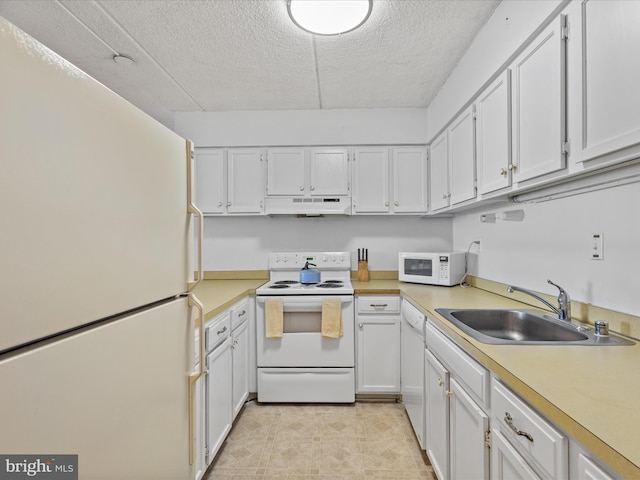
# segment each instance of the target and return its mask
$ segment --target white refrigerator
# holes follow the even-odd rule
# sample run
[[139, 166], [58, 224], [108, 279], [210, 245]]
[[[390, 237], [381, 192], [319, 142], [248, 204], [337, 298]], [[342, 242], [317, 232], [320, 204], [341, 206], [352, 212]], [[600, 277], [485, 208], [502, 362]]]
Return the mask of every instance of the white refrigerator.
[[0, 17], [0, 455], [77, 455], [79, 479], [186, 479], [194, 477], [194, 382], [202, 372], [193, 367], [202, 354], [202, 316], [197, 299], [187, 292], [195, 286], [193, 263], [201, 265], [201, 251], [194, 262], [191, 251], [194, 244], [201, 248], [202, 217], [192, 202], [191, 181], [192, 145]]

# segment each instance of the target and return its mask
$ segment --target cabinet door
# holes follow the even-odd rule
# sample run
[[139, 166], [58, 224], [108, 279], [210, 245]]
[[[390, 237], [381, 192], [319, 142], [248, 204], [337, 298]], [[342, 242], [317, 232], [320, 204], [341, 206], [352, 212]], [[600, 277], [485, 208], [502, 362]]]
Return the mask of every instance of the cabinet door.
[[565, 127], [565, 41], [562, 37], [562, 32], [565, 22], [565, 16], [561, 15], [548, 28], [544, 30], [516, 60], [512, 65], [512, 112], [513, 156], [512, 160], [513, 182], [519, 182], [563, 169], [565, 165], [565, 155], [562, 147], [566, 138]]
[[492, 433], [491, 460], [491, 480], [541, 480], [541, 479], [519, 453], [510, 445], [508, 441], [499, 431], [494, 429]]
[[393, 207], [395, 213], [426, 213], [428, 208], [427, 191], [427, 153], [425, 148], [395, 148], [393, 151]]
[[400, 322], [399, 317], [391, 317], [383, 316], [376, 318], [364, 318], [360, 315], [358, 319], [357, 344], [357, 360], [356, 369], [358, 393], [400, 393]]
[[509, 186], [511, 182], [509, 167], [511, 163], [511, 139], [510, 70], [505, 70], [502, 75], [479, 96], [477, 102], [477, 149], [478, 189], [480, 194], [485, 194]]
[[489, 460], [488, 449], [485, 443], [485, 435], [488, 430], [489, 418], [456, 381], [450, 379], [450, 466], [451, 478], [458, 479], [475, 479], [480, 480], [489, 478]]
[[226, 206], [226, 172], [224, 154], [224, 150], [218, 149], [201, 148], [196, 150], [195, 167], [196, 199], [196, 203], [203, 213], [208, 214], [221, 214], [225, 212]]
[[369, 148], [357, 148], [354, 153], [353, 181], [354, 185], [353, 196], [353, 210], [354, 214], [363, 213], [386, 213], [390, 212], [389, 199], [389, 153], [388, 148], [373, 147]]
[[450, 205], [454, 205], [476, 197], [475, 181], [475, 130], [474, 107], [471, 106], [452, 122], [448, 129], [449, 141], [449, 167], [450, 171], [449, 180]]
[[306, 193], [305, 164], [305, 150], [301, 148], [283, 148], [279, 149], [269, 149], [267, 153], [267, 196], [302, 196]]
[[224, 342], [208, 355], [206, 361], [206, 424], [207, 464], [209, 464], [218, 451], [231, 428], [232, 420], [232, 376], [231, 338], [227, 338]]
[[442, 134], [433, 141], [430, 147], [430, 198], [431, 210], [434, 211], [445, 208], [449, 206], [449, 183], [448, 160], [448, 135], [446, 130]]
[[597, 1], [591, 0], [582, 2], [582, 21], [583, 29], [582, 48], [582, 133], [582, 160], [588, 160], [636, 144], [640, 143], [640, 90], [639, 86], [640, 82], [640, 30], [637, 25], [640, 14], [640, 2], [619, 0], [613, 1]]
[[616, 480], [613, 476], [609, 474], [585, 455], [582, 453], [578, 453], [576, 471], [572, 473], [571, 478], [577, 480]]
[[429, 457], [432, 466], [439, 480], [449, 479], [449, 398], [447, 394], [449, 387], [449, 373], [431, 352], [427, 350], [425, 355], [426, 417], [425, 421], [426, 427], [425, 441], [426, 445], [426, 452]]
[[348, 149], [344, 148], [326, 148], [322, 149], [311, 149], [309, 161], [310, 185], [310, 192], [312, 196], [334, 195], [335, 196], [348, 196], [349, 190]]
[[251, 213], [258, 214], [263, 212], [264, 198], [264, 153], [262, 150], [250, 149], [235, 149], [228, 151], [228, 196], [227, 209], [228, 213]]
[[249, 337], [248, 322], [244, 322], [243, 324], [233, 331], [232, 338], [232, 386], [233, 418], [234, 420], [242, 408], [248, 396], [249, 386]]

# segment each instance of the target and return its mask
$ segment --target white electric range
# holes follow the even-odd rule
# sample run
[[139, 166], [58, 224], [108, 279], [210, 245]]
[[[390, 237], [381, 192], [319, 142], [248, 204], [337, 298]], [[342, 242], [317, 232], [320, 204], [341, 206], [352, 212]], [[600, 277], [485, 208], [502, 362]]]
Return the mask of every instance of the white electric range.
[[[349, 252], [273, 252], [269, 256], [270, 281], [256, 290], [256, 321], [258, 377], [258, 402], [313, 403], [351, 403], [355, 401], [355, 324], [353, 288], [350, 281], [351, 263]], [[321, 332], [324, 313], [324, 302], [327, 298], [339, 303], [342, 323], [342, 335], [337, 338], [324, 337]], [[283, 320], [281, 337], [269, 338], [266, 333], [267, 302], [280, 306]], [[320, 272], [320, 282], [312, 284], [300, 284], [300, 271], [308, 261]]]

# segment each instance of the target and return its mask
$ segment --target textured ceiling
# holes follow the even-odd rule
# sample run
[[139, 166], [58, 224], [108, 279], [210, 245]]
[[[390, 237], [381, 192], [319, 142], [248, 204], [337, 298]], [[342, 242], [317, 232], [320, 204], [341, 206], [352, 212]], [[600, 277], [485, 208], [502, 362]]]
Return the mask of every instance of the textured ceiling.
[[[172, 126], [174, 111], [201, 111], [427, 107], [479, 30], [491, 15], [500, 0], [376, 0], [369, 21], [358, 30], [341, 36], [328, 37], [314, 36], [298, 29], [288, 17], [284, 0], [0, 0], [0, 14], [163, 123]], [[117, 65], [111, 58], [117, 53], [129, 56], [136, 62], [129, 66]]]

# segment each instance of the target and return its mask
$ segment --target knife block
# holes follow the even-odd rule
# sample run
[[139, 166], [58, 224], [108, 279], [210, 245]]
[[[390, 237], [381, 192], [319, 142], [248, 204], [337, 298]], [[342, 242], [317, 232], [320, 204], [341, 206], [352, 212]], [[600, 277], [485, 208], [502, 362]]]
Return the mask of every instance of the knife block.
[[357, 280], [363, 282], [368, 282], [369, 278], [368, 261], [358, 261]]

